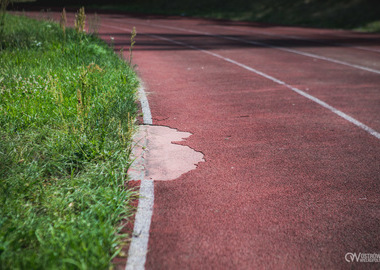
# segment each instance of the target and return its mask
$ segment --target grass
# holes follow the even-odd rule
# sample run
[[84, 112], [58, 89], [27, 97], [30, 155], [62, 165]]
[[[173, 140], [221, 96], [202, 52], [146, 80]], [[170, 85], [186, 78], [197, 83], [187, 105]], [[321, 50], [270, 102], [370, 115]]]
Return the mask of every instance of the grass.
[[134, 130], [133, 121], [137, 111], [135, 99], [138, 81], [132, 68], [113, 53], [111, 49], [97, 38], [72, 29], [63, 29], [53, 22], [40, 22], [24, 17], [17, 17], [6, 14], [3, 37], [0, 46], [0, 261], [1, 269], [108, 269], [127, 237], [120, 233], [122, 220], [131, 216], [133, 209], [127, 204], [136, 194], [125, 187], [126, 171], [130, 163], [131, 137]]
[[[380, 21], [380, 3], [376, 0], [327, 0], [323, 1], [317, 0], [257, 0], [253, 1], [241, 0], [229, 1], [231, 0], [204, 0], [200, 1], [188, 0], [177, 1], [167, 0], [132, 0], [125, 4], [125, 1], [113, 1], [113, 5], [101, 0], [93, 1], [81, 0], [83, 2], [97, 8], [129, 11], [130, 12], [159, 14], [172, 15], [181, 15], [212, 18], [252, 21], [288, 25], [293, 25], [315, 27], [349, 29], [371, 32], [380, 32], [379, 19]], [[44, 2], [44, 0], [39, 0], [39, 2]], [[94, 5], [97, 1], [99, 5]]]

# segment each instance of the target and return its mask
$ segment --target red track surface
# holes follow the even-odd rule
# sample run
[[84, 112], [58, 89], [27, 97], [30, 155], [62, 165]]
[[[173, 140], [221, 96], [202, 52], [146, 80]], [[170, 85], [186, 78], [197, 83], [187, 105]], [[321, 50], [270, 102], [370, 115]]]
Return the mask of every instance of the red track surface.
[[[343, 269], [353, 267], [377, 268], [380, 264], [347, 263], [344, 255], [349, 252], [380, 253], [380, 140], [328, 110], [281, 85], [233, 64], [191, 48], [159, 39], [154, 35], [182, 42], [223, 56], [268, 74], [317, 98], [340, 110], [375, 130], [380, 132], [380, 75], [355, 68], [274, 49], [176, 29], [162, 28], [157, 26], [176, 27], [265, 43], [336, 59], [380, 71], [380, 40], [380, 36], [339, 31], [284, 27], [265, 26], [257, 24], [176, 18], [154, 17], [147, 18], [110, 14], [101, 16], [100, 36], [108, 41], [114, 36], [114, 48], [129, 47], [129, 29], [136, 25], [138, 36], [133, 60], [138, 66], [138, 72], [145, 84], [155, 125], [164, 125], [194, 134], [183, 143], [204, 154], [206, 162], [199, 164], [198, 168], [173, 181], [155, 182], [155, 203], [150, 236], [146, 269]], [[297, 40], [286, 35], [301, 37], [315, 41]]]

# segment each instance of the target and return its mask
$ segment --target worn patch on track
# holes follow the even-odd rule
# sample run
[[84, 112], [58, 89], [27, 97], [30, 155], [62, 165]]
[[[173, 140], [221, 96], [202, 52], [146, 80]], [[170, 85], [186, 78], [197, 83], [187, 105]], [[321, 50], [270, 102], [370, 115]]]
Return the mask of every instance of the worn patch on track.
[[137, 180], [146, 179], [162, 181], [173, 180], [179, 177], [183, 174], [196, 168], [198, 163], [204, 161], [202, 153], [198, 152], [187, 146], [176, 144], [173, 142], [179, 142], [191, 136], [192, 134], [188, 132], [182, 132], [168, 127], [162, 126], [141, 125], [135, 139], [137, 143], [134, 153], [135, 159], [133, 167], [129, 171], [129, 175], [132, 180]]

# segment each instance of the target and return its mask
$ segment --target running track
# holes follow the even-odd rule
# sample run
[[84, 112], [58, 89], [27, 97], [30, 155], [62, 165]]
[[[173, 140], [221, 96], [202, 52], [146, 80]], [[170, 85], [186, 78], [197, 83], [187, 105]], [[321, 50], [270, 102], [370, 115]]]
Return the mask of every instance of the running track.
[[121, 14], [102, 14], [101, 19], [100, 37], [109, 42], [113, 37], [115, 49], [128, 48], [131, 29], [135, 26], [138, 33], [133, 59], [145, 87], [154, 125], [166, 126], [194, 134], [182, 143], [203, 154], [206, 161], [198, 164], [198, 168], [173, 181], [154, 181], [154, 203], [145, 269], [345, 269], [353, 267], [377, 268], [380, 264], [346, 262], [346, 253], [380, 253], [380, 36], [350, 32], [183, 18], [179, 17], [132, 17]]

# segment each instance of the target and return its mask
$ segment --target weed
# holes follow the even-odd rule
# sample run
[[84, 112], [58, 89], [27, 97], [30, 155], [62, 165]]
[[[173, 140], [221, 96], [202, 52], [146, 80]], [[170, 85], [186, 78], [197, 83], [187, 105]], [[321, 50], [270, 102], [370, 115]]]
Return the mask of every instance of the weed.
[[131, 67], [132, 63], [132, 57], [133, 49], [135, 44], [135, 40], [137, 33], [135, 27], [133, 27], [131, 34], [130, 40], [129, 57], [129, 64]]
[[60, 22], [60, 26], [64, 35], [66, 34], [66, 30], [67, 20], [66, 11], [64, 7], [61, 14]]
[[81, 7], [75, 16], [75, 29], [77, 32], [78, 33], [83, 33], [85, 30], [85, 22], [86, 18], [85, 11], [84, 7]]

